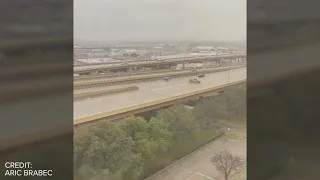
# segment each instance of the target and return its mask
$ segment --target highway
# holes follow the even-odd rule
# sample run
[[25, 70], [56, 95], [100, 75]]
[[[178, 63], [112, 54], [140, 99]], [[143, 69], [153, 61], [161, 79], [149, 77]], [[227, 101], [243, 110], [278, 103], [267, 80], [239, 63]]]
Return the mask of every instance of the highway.
[[221, 55], [213, 56], [199, 57], [185, 58], [173, 59], [169, 59], [161, 61], [151, 60], [142, 61], [134, 62], [127, 62], [129, 63], [125, 65], [121, 65], [121, 63], [108, 64], [96, 65], [80, 66], [76, 66], [74, 67], [74, 71], [77, 72], [86, 71], [103, 69], [114, 68], [124, 67], [139, 66], [157, 64], [165, 64], [170, 63], [185, 62], [197, 60], [208, 60], [208, 59], [212, 60], [213, 58], [217, 59], [224, 58], [229, 58], [242, 56], [244, 57], [247, 55], [243, 54], [232, 54], [228, 55]]
[[[90, 75], [78, 76], [74, 76], [74, 82], [84, 82], [101, 79], [105, 79], [119, 77], [131, 77], [141, 75], [146, 75], [161, 74], [177, 72], [189, 72], [195, 68], [192, 67], [188, 67], [190, 68], [180, 69], [173, 69], [173, 68], [161, 70], [148, 70], [142, 71], [126, 72], [112, 73], [104, 74]], [[226, 65], [222, 66], [213, 65], [211, 66], [198, 67], [197, 70], [213, 68], [226, 67], [228, 67]]]
[[[196, 91], [212, 87], [223, 85], [234, 82], [240, 81], [246, 79], [246, 67], [228, 71], [208, 74], [203, 78], [201, 78], [201, 84], [189, 84], [190, 77], [184, 77], [171, 80], [167, 82], [163, 80], [146, 82], [142, 83], [134, 83], [123, 85], [115, 85], [118, 87], [134, 86], [138, 86], [139, 90], [135, 92], [130, 92], [123, 94], [119, 94], [101, 97], [94, 98], [81, 101], [74, 102], [74, 119], [90, 116], [119, 109], [126, 108], [145, 103], [163, 99]], [[102, 90], [102, 88], [95, 88], [98, 89]]]
[[140, 81], [141, 82], [147, 81], [162, 80], [166, 77], [175, 78], [186, 76], [196, 76], [200, 73], [204, 73], [204, 74], [217, 72], [220, 71], [243, 67], [245, 66], [232, 66], [228, 67], [222, 67], [208, 68], [198, 69], [195, 73], [191, 70], [181, 71], [174, 71], [163, 73], [154, 73], [138, 75], [129, 75], [125, 77], [112, 77], [114, 78], [107, 77], [99, 79], [91, 79], [74, 82], [74, 91], [80, 90], [79, 89], [79, 88], [91, 90], [92, 87], [96, 87], [107, 86], [123, 83], [126, 84]]
[[[130, 86], [137, 86], [144, 89], [148, 89], [154, 87], [152, 86], [156, 86], [171, 85], [175, 83], [180, 81], [183, 78], [186, 80], [192, 77], [197, 77], [195, 76], [188, 76], [188, 77], [172, 78], [172, 79], [168, 81], [164, 81], [163, 79], [146, 82], [139, 82], [123, 84], [114, 84], [106, 86], [102, 86], [86, 88], [78, 89], [74, 89], [74, 94], [97, 91], [110, 89], [127, 87]], [[207, 76], [209, 75], [210, 77], [210, 74], [206, 74]], [[165, 84], [162, 82], [166, 82]], [[228, 69], [227, 67], [226, 71]], [[187, 70], [186, 72], [188, 72]], [[135, 75], [134, 77], [136, 77]]]
[[[170, 75], [180, 73], [191, 72], [193, 71], [189, 69], [189, 70], [176, 71], [174, 70], [167, 72], [153, 72], [155, 73], [150, 72], [147, 74], [143, 74], [131, 75], [129, 74], [124, 77], [123, 76], [117, 77], [112, 77], [108, 76], [89, 79], [77, 80], [75, 84], [80, 83], [78, 82], [84, 83], [93, 82], [97, 82], [105, 80], [115, 80], [133, 77], [141, 77], [141, 78], [145, 77], [161, 75], [161, 76], [166, 75]], [[208, 69], [214, 69], [212, 68], [205, 68]]]

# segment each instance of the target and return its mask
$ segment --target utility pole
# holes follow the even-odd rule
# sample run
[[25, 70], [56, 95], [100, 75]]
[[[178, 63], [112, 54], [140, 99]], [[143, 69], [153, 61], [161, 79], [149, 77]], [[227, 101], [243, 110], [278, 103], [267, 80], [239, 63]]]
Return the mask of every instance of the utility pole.
[[229, 60], [229, 64], [228, 77], [228, 85], [230, 82], [230, 75], [231, 71], [230, 73], [231, 69], [231, 59]]

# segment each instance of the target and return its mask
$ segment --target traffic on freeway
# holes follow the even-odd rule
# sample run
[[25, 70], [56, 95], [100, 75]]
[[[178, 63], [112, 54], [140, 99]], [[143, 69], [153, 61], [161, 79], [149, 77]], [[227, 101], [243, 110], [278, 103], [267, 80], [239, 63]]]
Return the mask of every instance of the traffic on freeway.
[[74, 87], [75, 89], [84, 88], [89, 88], [93, 87], [111, 85], [125, 83], [125, 84], [134, 82], [143, 81], [150, 81], [159, 79], [163, 79], [167, 77], [175, 78], [179, 77], [195, 75], [203, 73], [212, 73], [226, 70], [239, 68], [245, 66], [229, 66], [231, 67], [210, 68], [205, 68], [194, 71], [193, 70], [189, 71], [173, 72], [164, 73], [160, 74], [159, 73], [146, 75], [140, 75], [123, 77], [119, 77], [109, 78], [94, 80], [80, 82], [76, 82], [74, 83]]
[[135, 62], [123, 64], [123, 63], [108, 64], [89, 66], [75, 66], [74, 69], [75, 72], [87, 71], [94, 70], [105, 69], [117, 67], [122, 67], [139, 66], [143, 65], [162, 64], [180, 62], [184, 61], [186, 62], [196, 60], [206, 60], [211, 59], [209, 60], [216, 59], [226, 58], [239, 57], [244, 57], [247, 55], [243, 54], [232, 54], [228, 55], [221, 55], [205, 57], [190, 58], [172, 59], [161, 61], [147, 61]]
[[[153, 101], [186, 93], [203, 89], [217, 86], [246, 79], [246, 68], [240, 68], [234, 70], [209, 74], [202, 78], [200, 84], [190, 84], [189, 81], [190, 77], [185, 77], [174, 79], [170, 81], [165, 81], [161, 80], [142, 83], [133, 83], [129, 86], [135, 86], [139, 87], [139, 91], [134, 92], [130, 92], [123, 94], [118, 94], [110, 96], [89, 99], [81, 101], [74, 102], [74, 119], [89, 116], [96, 114], [107, 112], [114, 110], [128, 107], [147, 102]], [[125, 87], [122, 85], [117, 85], [117, 87]]]

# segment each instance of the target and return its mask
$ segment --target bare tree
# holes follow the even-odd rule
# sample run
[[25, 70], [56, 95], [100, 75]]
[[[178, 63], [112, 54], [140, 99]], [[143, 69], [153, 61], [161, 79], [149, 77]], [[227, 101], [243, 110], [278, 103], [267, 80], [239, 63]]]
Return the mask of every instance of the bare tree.
[[232, 155], [228, 150], [224, 150], [224, 151], [217, 153], [212, 157], [211, 161], [218, 171], [224, 175], [225, 179], [226, 180], [228, 180], [231, 174], [236, 171], [240, 169], [244, 168], [245, 164], [243, 159], [241, 157]]

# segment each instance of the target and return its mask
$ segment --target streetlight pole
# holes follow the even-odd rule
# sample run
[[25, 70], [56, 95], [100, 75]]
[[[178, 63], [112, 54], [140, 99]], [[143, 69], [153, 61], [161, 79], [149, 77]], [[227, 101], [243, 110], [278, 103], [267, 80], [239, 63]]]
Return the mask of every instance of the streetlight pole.
[[228, 77], [228, 85], [230, 82], [230, 78], [231, 64], [231, 59], [229, 60], [229, 64]]

